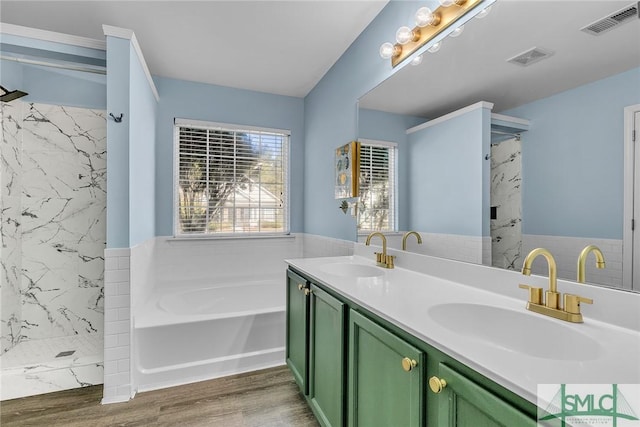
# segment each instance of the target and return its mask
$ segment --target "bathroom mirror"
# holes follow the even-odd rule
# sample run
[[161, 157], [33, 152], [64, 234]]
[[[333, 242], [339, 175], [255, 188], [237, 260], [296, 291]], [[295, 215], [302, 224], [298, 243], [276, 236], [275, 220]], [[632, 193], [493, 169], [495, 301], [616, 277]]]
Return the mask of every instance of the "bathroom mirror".
[[[541, 245], [550, 249], [557, 261], [559, 277], [575, 281], [578, 255], [587, 244], [597, 244], [605, 254], [607, 268], [596, 271], [594, 254], [588, 255], [586, 282], [631, 289], [631, 283], [623, 283], [623, 227], [624, 197], [624, 108], [640, 104], [640, 23], [636, 2], [622, 1], [503, 1], [496, 2], [486, 18], [470, 20], [457, 38], [446, 37], [437, 53], [426, 53], [421, 65], [406, 67], [359, 99], [359, 138], [398, 143], [398, 205], [399, 231], [416, 230], [424, 234], [423, 246], [410, 239], [407, 249], [427, 254], [519, 270], [528, 251]], [[405, 130], [472, 105], [484, 112], [479, 138], [471, 159], [465, 145], [455, 145], [468, 138], [457, 133], [447, 142], [417, 136], [421, 131], [406, 134]], [[459, 195], [471, 186], [476, 197], [481, 193], [480, 209], [466, 210], [458, 206]], [[424, 221], [437, 211], [451, 222], [443, 229]], [[493, 249], [496, 243], [520, 234], [507, 248]], [[546, 263], [536, 260], [533, 273], [546, 275]], [[466, 228], [474, 220], [483, 231], [470, 236]], [[465, 177], [471, 168], [480, 170], [483, 178]], [[504, 207], [505, 199], [516, 199], [513, 207]], [[482, 108], [481, 100], [493, 104], [493, 109]], [[427, 147], [442, 149], [424, 156]], [[454, 123], [456, 129], [469, 129], [469, 125]], [[390, 244], [400, 245], [401, 238], [390, 238]], [[507, 169], [496, 172], [494, 167], [507, 165]], [[479, 250], [468, 256], [469, 246]], [[518, 192], [503, 195], [504, 188]], [[464, 165], [463, 161], [473, 162], [472, 168]], [[512, 121], [502, 115], [522, 119]], [[429, 193], [429, 186], [440, 188]], [[439, 175], [429, 175], [429, 171], [438, 171]], [[463, 113], [448, 121], [461, 119]]]

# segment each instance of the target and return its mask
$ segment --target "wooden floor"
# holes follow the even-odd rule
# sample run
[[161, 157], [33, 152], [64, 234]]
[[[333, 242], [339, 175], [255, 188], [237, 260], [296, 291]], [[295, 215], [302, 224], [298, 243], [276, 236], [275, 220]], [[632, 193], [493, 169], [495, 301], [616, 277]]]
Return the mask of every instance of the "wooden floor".
[[18, 426], [63, 426], [67, 427], [128, 426], [212, 426], [237, 427], [319, 426], [286, 366], [203, 382], [137, 394], [135, 398], [126, 403], [101, 405], [102, 386], [95, 386], [0, 402], [0, 427]]

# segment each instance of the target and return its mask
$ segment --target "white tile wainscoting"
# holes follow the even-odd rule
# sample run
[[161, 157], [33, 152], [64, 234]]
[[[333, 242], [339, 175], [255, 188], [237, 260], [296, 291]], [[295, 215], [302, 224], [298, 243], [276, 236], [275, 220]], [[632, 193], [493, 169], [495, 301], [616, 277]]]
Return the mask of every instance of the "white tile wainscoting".
[[113, 403], [126, 401], [130, 399], [132, 395], [130, 375], [131, 345], [131, 333], [130, 262], [131, 250], [127, 248], [121, 249], [105, 249], [105, 281], [104, 352], [104, 389], [102, 403]]

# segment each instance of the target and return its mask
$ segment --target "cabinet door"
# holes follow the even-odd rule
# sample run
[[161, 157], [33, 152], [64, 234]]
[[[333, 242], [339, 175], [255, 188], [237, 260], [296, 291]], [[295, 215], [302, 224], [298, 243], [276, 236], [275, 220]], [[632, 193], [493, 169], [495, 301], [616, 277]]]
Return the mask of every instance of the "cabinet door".
[[[423, 392], [425, 360], [424, 353], [409, 344], [395, 335], [351, 309], [350, 315], [349, 364], [349, 392], [348, 415], [349, 427], [404, 427], [423, 426], [425, 417]], [[403, 366], [404, 358], [408, 362], [415, 361], [415, 366]]]
[[464, 427], [468, 426], [477, 427], [489, 427], [500, 426], [509, 427], [516, 426], [521, 427], [536, 426], [536, 421], [511, 405], [474, 382], [443, 364], [439, 364], [439, 378], [447, 383], [439, 394], [431, 394], [429, 398], [439, 398], [438, 413], [438, 427]]
[[310, 403], [318, 419], [323, 426], [342, 426], [344, 422], [344, 396], [343, 392], [345, 384], [344, 378], [345, 366], [345, 305], [321, 289], [311, 284], [310, 305], [311, 309], [310, 320], [309, 387], [309, 395]]
[[308, 292], [309, 284], [305, 279], [291, 271], [287, 271], [286, 326], [286, 362], [292, 373], [299, 387], [304, 394], [308, 394], [308, 371], [307, 367], [308, 339], [307, 328], [309, 317], [309, 299], [304, 290]]

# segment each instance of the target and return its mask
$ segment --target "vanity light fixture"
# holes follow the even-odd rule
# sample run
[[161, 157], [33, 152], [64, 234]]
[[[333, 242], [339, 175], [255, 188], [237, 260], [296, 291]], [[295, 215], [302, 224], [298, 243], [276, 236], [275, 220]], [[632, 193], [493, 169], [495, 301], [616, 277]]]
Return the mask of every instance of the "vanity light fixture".
[[388, 42], [387, 42], [380, 46], [380, 56], [384, 59], [388, 59], [392, 57], [392, 56], [399, 55], [402, 49], [398, 46]]
[[[412, 29], [406, 26], [400, 27], [396, 33], [396, 44], [384, 43], [380, 49], [380, 54], [383, 59], [391, 59], [392, 67], [395, 67], [432, 40], [439, 34], [482, 3], [493, 3], [492, 1], [480, 0], [439, 0], [440, 6], [434, 11], [426, 7], [419, 8], [415, 15], [416, 27]], [[460, 28], [451, 33], [452, 38], [458, 36], [463, 30]], [[439, 47], [434, 45], [428, 51], [433, 52], [437, 51]], [[478, 13], [486, 15], [489, 6]], [[421, 61], [415, 58], [416, 63]]]
[[419, 29], [413, 30], [406, 26], [402, 26], [404, 27], [400, 27], [396, 33], [396, 41], [401, 45], [405, 45], [410, 42], [414, 42], [419, 39], [420, 33]]
[[442, 42], [440, 41], [431, 46], [428, 50], [428, 52], [433, 53], [435, 53], [439, 51], [442, 45]]
[[432, 12], [428, 7], [421, 7], [416, 13], [415, 18], [417, 26], [422, 28], [428, 26], [437, 26], [440, 22], [440, 15]]
[[476, 15], [475, 18], [480, 19], [482, 19], [488, 15], [491, 10], [491, 6], [489, 6], [485, 8]]
[[459, 26], [450, 33], [449, 36], [450, 37], [454, 38], [460, 36], [464, 30], [464, 26]]

